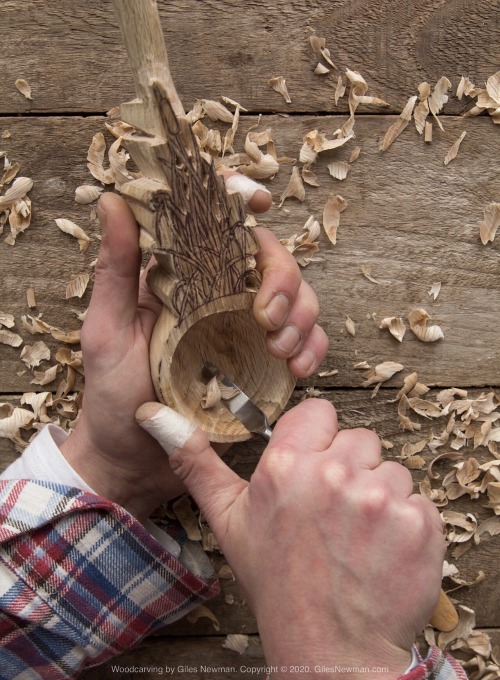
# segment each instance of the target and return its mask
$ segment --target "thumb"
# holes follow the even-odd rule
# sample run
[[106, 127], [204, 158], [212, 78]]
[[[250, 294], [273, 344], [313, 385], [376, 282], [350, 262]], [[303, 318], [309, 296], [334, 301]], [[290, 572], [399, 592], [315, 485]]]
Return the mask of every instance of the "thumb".
[[211, 446], [206, 433], [186, 418], [167, 406], [153, 402], [147, 402], [138, 408], [135, 415], [138, 424], [159, 442], [168, 455], [171, 468], [193, 497], [209, 523], [218, 541], [226, 533], [231, 507], [244, 489], [248, 486], [248, 482], [242, 479], [223, 462]]

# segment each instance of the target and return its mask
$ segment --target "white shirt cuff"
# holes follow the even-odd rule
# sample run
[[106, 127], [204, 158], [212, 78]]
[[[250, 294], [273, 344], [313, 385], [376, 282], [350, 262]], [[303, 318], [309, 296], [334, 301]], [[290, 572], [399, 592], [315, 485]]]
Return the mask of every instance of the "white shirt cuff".
[[[59, 446], [67, 439], [68, 434], [56, 425], [48, 424], [41, 430], [24, 451], [20, 458], [14, 461], [0, 476], [0, 480], [9, 480], [24, 479], [53, 482], [92, 493], [96, 493], [80, 476], [72, 467], [60, 451]], [[175, 540], [148, 519], [144, 524], [147, 531], [167, 550], [178, 559], [182, 549]]]

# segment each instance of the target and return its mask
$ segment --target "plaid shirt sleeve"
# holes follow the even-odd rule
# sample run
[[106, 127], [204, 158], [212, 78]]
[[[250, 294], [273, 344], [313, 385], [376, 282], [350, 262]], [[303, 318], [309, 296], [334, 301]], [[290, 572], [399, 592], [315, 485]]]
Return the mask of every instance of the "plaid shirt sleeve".
[[73, 678], [81, 670], [101, 663], [131, 647], [155, 629], [180, 617], [200, 602], [217, 594], [219, 586], [207, 556], [193, 555], [193, 548], [180, 532], [174, 537], [183, 549], [178, 560], [150, 535], [141, 524], [121, 507], [105, 499], [85, 491], [46, 481], [18, 480], [0, 480], [0, 680], [22, 677], [47, 680]]
[[417, 651], [417, 662], [414, 666], [397, 680], [467, 680], [467, 676], [464, 670], [458, 661], [449, 655], [445, 653], [437, 646], [432, 646], [429, 650], [427, 657], [423, 660]]

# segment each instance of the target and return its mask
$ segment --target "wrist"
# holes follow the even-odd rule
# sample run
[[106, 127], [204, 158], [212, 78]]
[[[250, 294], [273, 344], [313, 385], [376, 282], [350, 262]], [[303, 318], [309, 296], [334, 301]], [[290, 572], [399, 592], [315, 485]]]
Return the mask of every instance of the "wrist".
[[84, 422], [80, 421], [66, 440], [58, 447], [68, 463], [89, 487], [96, 494], [121, 506], [143, 524], [157, 506], [165, 500], [164, 496], [150, 488], [145, 488], [147, 479], [146, 473], [140, 474], [133, 468], [128, 469], [120, 467], [93, 443]]

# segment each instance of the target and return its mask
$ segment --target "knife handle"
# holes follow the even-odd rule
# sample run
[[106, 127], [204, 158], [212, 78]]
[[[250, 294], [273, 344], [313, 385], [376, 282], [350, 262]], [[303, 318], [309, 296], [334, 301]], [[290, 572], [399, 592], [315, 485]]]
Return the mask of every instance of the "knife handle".
[[443, 589], [441, 589], [438, 602], [429, 624], [441, 632], [449, 632], [455, 629], [459, 621], [459, 616], [453, 604]]

